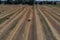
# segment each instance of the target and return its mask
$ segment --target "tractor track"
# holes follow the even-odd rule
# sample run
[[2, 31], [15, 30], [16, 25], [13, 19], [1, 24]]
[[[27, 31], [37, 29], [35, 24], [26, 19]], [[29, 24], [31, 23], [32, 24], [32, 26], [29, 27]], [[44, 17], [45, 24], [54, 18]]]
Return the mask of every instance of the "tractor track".
[[[1, 17], [0, 18], [3, 18], [4, 19], [4, 17], [9, 16], [10, 14], [13, 14], [12, 16], [9, 17], [7, 20], [4, 20], [5, 21], [0, 24], [0, 40], [60, 40], [60, 18], [59, 18], [60, 16], [59, 13], [56, 10], [54, 10], [48, 6], [45, 5], [34, 5], [34, 6], [31, 6], [31, 5], [0, 5], [0, 7], [1, 9], [0, 9], [0, 12], [1, 10], [5, 10], [5, 12], [3, 12], [3, 14], [0, 15]], [[13, 8], [13, 9], [9, 10], [10, 8]], [[4, 17], [2, 16], [1, 15], [4, 15]], [[8, 12], [11, 11], [10, 13]], [[2, 9], [1, 7], [3, 7]], [[6, 11], [5, 9], [7, 9]], [[19, 7], [17, 8], [17, 7]], [[4, 9], [4, 8], [6, 8]], [[14, 12], [12, 13], [12, 12]], [[8, 8], [7, 7], [8, 7]], [[13, 11], [12, 11], [13, 10]], [[56, 12], [55, 11], [56, 11]], [[8, 14], [7, 13], [8, 13]], [[14, 13], [14, 14], [13, 13]], [[7, 15], [6, 14], [7, 14]]]

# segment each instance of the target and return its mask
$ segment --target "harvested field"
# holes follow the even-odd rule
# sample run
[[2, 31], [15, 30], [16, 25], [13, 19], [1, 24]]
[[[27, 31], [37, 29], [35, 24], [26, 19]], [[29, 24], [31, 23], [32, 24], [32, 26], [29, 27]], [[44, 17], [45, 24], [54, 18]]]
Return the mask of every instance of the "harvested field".
[[60, 8], [55, 7], [51, 6], [41, 5], [33, 5], [35, 6], [29, 5], [0, 5], [0, 40], [60, 40]]

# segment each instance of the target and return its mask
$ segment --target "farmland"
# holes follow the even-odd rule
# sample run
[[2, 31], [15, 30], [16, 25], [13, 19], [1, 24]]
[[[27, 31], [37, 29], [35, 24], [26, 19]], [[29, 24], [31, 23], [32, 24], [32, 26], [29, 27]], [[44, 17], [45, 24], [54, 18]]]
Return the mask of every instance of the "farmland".
[[60, 40], [60, 8], [52, 6], [40, 5], [33, 5], [35, 6], [29, 5], [0, 5], [0, 40]]

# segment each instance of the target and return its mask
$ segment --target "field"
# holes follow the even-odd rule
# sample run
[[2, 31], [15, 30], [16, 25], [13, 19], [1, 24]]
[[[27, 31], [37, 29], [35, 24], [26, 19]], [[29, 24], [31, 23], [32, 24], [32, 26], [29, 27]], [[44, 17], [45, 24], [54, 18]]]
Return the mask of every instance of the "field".
[[41, 5], [33, 5], [35, 6], [29, 5], [0, 5], [0, 40], [60, 40], [60, 8], [56, 7], [49, 5], [51, 6]]

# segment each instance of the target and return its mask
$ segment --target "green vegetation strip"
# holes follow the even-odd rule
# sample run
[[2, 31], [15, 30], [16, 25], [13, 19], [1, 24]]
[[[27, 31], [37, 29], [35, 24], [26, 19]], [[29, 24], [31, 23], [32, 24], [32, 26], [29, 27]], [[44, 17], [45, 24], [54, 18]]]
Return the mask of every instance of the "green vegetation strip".
[[0, 19], [0, 24], [9, 19], [14, 13], [13, 13], [9, 15], [4, 17], [5, 18]]

